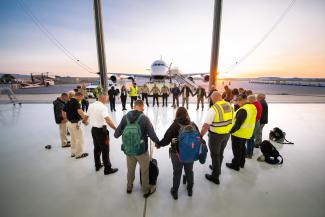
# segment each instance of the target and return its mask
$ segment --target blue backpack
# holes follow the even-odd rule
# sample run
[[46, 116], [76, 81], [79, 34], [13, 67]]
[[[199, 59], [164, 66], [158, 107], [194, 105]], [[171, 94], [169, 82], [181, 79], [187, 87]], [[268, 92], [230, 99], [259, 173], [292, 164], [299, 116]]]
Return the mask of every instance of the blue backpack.
[[202, 147], [201, 149], [202, 142], [200, 134], [197, 130], [193, 123], [188, 124], [190, 125], [180, 125], [180, 129], [178, 138], [179, 148], [179, 160], [184, 163], [191, 163], [199, 159], [200, 153], [201, 155]]

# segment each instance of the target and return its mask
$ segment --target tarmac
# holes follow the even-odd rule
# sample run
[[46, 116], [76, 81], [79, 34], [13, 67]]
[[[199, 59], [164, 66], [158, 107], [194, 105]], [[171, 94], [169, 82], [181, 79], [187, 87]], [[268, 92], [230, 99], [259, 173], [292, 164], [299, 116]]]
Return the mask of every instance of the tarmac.
[[[320, 103], [325, 103], [325, 94], [323, 95], [267, 95], [267, 99], [268, 103], [315, 103], [313, 104]], [[51, 103], [61, 94], [16, 94], [16, 96], [19, 102], [21, 102], [25, 104], [42, 104]], [[2, 94], [1, 96], [0, 94], [0, 104], [6, 104], [10, 103], [9, 99], [7, 95]], [[196, 97], [190, 97], [190, 103], [196, 103]], [[172, 96], [170, 96], [168, 100], [169, 103], [172, 103]], [[118, 96], [116, 103], [119, 104], [120, 100]], [[152, 97], [149, 97], [149, 102], [152, 103]], [[127, 102], [130, 103], [130, 99], [128, 96]], [[160, 96], [159, 100], [161, 104], [162, 98]], [[94, 99], [90, 99], [90, 103], [94, 101]], [[179, 98], [181, 104], [181, 95]], [[205, 99], [206, 101], [207, 103], [207, 99]]]
[[[223, 165], [220, 180], [221, 184], [217, 186], [204, 178], [204, 174], [210, 172], [208, 166], [211, 162], [210, 156], [204, 165], [195, 162], [194, 171], [195, 181], [193, 197], [188, 197], [185, 186], [180, 187], [178, 201], [173, 200], [169, 192], [172, 182], [172, 168], [168, 153], [168, 147], [154, 150], [154, 156], [158, 161], [160, 172], [158, 179], [157, 190], [147, 201], [146, 205], [140, 188], [138, 172], [135, 181], [133, 194], [126, 194], [126, 158], [121, 149], [121, 139], [116, 139], [111, 136], [111, 159], [113, 166], [119, 168], [118, 173], [104, 177], [103, 170], [95, 172], [92, 153], [93, 147], [89, 126], [84, 126], [86, 150], [91, 154], [88, 158], [78, 160], [70, 158], [70, 150], [60, 148], [58, 127], [54, 121], [53, 108], [51, 104], [24, 104], [20, 107], [7, 104], [0, 104], [0, 169], [1, 173], [0, 186], [0, 204], [1, 216], [8, 217], [47, 217], [68, 216], [85, 217], [94, 216], [125, 217], [129, 216], [176, 217], [182, 216], [195, 217], [225, 216], [229, 217], [246, 216], [253, 217], [296, 216], [320, 217], [325, 215], [325, 159], [323, 155], [325, 151], [324, 140], [325, 104], [296, 104], [270, 103], [269, 108], [269, 124], [264, 128], [263, 137], [267, 140], [269, 131], [274, 127], [279, 127], [287, 133], [287, 139], [293, 141], [295, 145], [275, 145], [284, 158], [284, 165], [277, 166], [255, 161], [261, 152], [256, 148], [253, 159], [248, 159], [244, 168], [239, 172], [230, 170]], [[155, 126], [160, 140], [174, 119], [175, 111], [172, 107], [156, 108], [148, 107], [145, 111]], [[195, 105], [190, 104], [189, 112], [192, 120], [201, 128], [207, 111], [195, 111]], [[111, 114], [114, 121], [118, 124], [124, 114], [118, 103], [116, 112]], [[230, 140], [225, 150], [224, 163], [232, 160], [232, 155]], [[44, 145], [52, 145], [52, 150], [45, 150]]]

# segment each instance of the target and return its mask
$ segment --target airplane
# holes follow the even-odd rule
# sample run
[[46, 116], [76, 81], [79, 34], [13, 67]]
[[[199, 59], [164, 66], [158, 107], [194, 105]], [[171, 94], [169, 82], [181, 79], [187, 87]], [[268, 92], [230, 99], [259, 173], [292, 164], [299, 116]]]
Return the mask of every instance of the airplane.
[[185, 73], [187, 74], [182, 73], [179, 69], [175, 68], [171, 69], [172, 63], [168, 66], [164, 60], [160, 59], [159, 60], [155, 60], [151, 65], [150, 69], [147, 70], [150, 71], [150, 74], [128, 73], [120, 73], [110, 72], [108, 73], [109, 77], [110, 80], [114, 83], [116, 83], [118, 79], [128, 79], [133, 81], [137, 79], [138, 78], [146, 78], [150, 80], [152, 82], [163, 82], [168, 79], [171, 83], [172, 78], [173, 79], [183, 80], [185, 83], [189, 83], [193, 82], [194, 84], [194, 80], [193, 76], [201, 76], [201, 77], [204, 82], [208, 82], [209, 80], [209, 73]]

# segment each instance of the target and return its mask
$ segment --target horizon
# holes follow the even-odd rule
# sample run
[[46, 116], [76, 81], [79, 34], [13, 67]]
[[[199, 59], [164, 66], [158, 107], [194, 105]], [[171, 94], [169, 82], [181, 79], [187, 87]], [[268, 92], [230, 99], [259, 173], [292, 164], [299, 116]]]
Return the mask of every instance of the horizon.
[[[321, 0], [315, 0], [311, 3], [307, 0], [298, 0], [284, 19], [262, 44], [246, 59], [229, 73], [224, 73], [229, 67], [236, 64], [261, 38], [270, 28], [292, 0], [278, 0], [270, 2], [266, 0], [248, 0], [244, 2], [230, 0], [223, 3], [223, 10], [221, 31], [219, 71], [220, 78], [224, 77], [247, 78], [267, 77], [308, 78], [325, 78], [325, 40], [323, 40], [325, 19], [325, 2]], [[106, 54], [108, 72], [120, 72], [145, 73], [150, 64], [161, 56], [168, 63], [173, 62], [183, 73], [202, 72], [209, 72], [210, 64], [213, 9], [213, 0], [204, 1], [199, 4], [194, 0], [169, 0], [148, 2], [144, 0], [130, 1], [122, 0], [118, 2], [103, 1], [103, 8]], [[10, 74], [25, 74], [47, 72], [61, 76], [80, 77], [96, 77], [82, 69], [70, 60], [45, 37], [26, 14], [16, 1], [0, 1], [0, 22], [2, 34], [0, 34], [0, 71]], [[75, 56], [83, 63], [91, 67], [93, 71], [98, 71], [94, 24], [92, 10], [92, 1], [85, 1], [76, 5], [74, 0], [43, 1], [37, 0], [23, 1], [47, 29]]]

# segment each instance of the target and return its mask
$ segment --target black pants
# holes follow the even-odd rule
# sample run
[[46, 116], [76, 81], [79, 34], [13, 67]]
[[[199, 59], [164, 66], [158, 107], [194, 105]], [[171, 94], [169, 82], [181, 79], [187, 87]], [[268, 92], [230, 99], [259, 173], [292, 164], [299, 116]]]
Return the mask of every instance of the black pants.
[[[179, 107], [179, 96], [177, 95], [173, 95], [173, 107]], [[176, 105], [175, 103], [176, 100]]]
[[127, 96], [121, 96], [121, 101], [123, 109], [122, 107], [122, 109], [125, 110], [126, 110], [126, 104]]
[[116, 111], [115, 108], [115, 98], [111, 98], [109, 99], [110, 103], [110, 107], [111, 111]]
[[167, 108], [168, 94], [163, 94], [162, 99], [163, 97], [163, 106], [166, 106]]
[[131, 96], [131, 109], [133, 109], [133, 103], [137, 100], [137, 96]]
[[142, 95], [142, 99], [146, 104], [149, 108], [148, 98], [148, 94], [144, 93]]
[[109, 132], [106, 127], [102, 128], [100, 128], [92, 127], [91, 131], [93, 139], [94, 147], [94, 156], [95, 166], [96, 168], [100, 167], [101, 163], [100, 159], [100, 155], [102, 154], [102, 158], [103, 164], [106, 170], [112, 169], [111, 168], [111, 164], [109, 156]]
[[244, 138], [240, 138], [232, 135], [231, 137], [232, 143], [232, 149], [234, 157], [232, 161], [232, 164], [235, 168], [244, 167], [245, 163], [246, 147], [245, 148], [246, 139]]
[[155, 106], [155, 102], [157, 102], [157, 106], [159, 107], [159, 99], [158, 101], [159, 95], [158, 94], [154, 94], [153, 97], [153, 108]]
[[209, 132], [208, 137], [209, 135], [209, 145], [210, 153], [212, 161], [212, 166], [213, 170], [212, 172], [212, 176], [214, 179], [218, 179], [220, 174], [221, 174], [221, 164], [222, 166], [223, 156], [224, 150], [230, 137], [230, 134], [218, 134]]
[[193, 169], [193, 164], [195, 163], [183, 163], [180, 161], [179, 160], [175, 153], [171, 152], [170, 154], [173, 167], [173, 189], [174, 191], [178, 191], [178, 190], [180, 183], [181, 180], [183, 167], [184, 167], [186, 180], [187, 182], [187, 189], [192, 189], [193, 187], [194, 182]]

